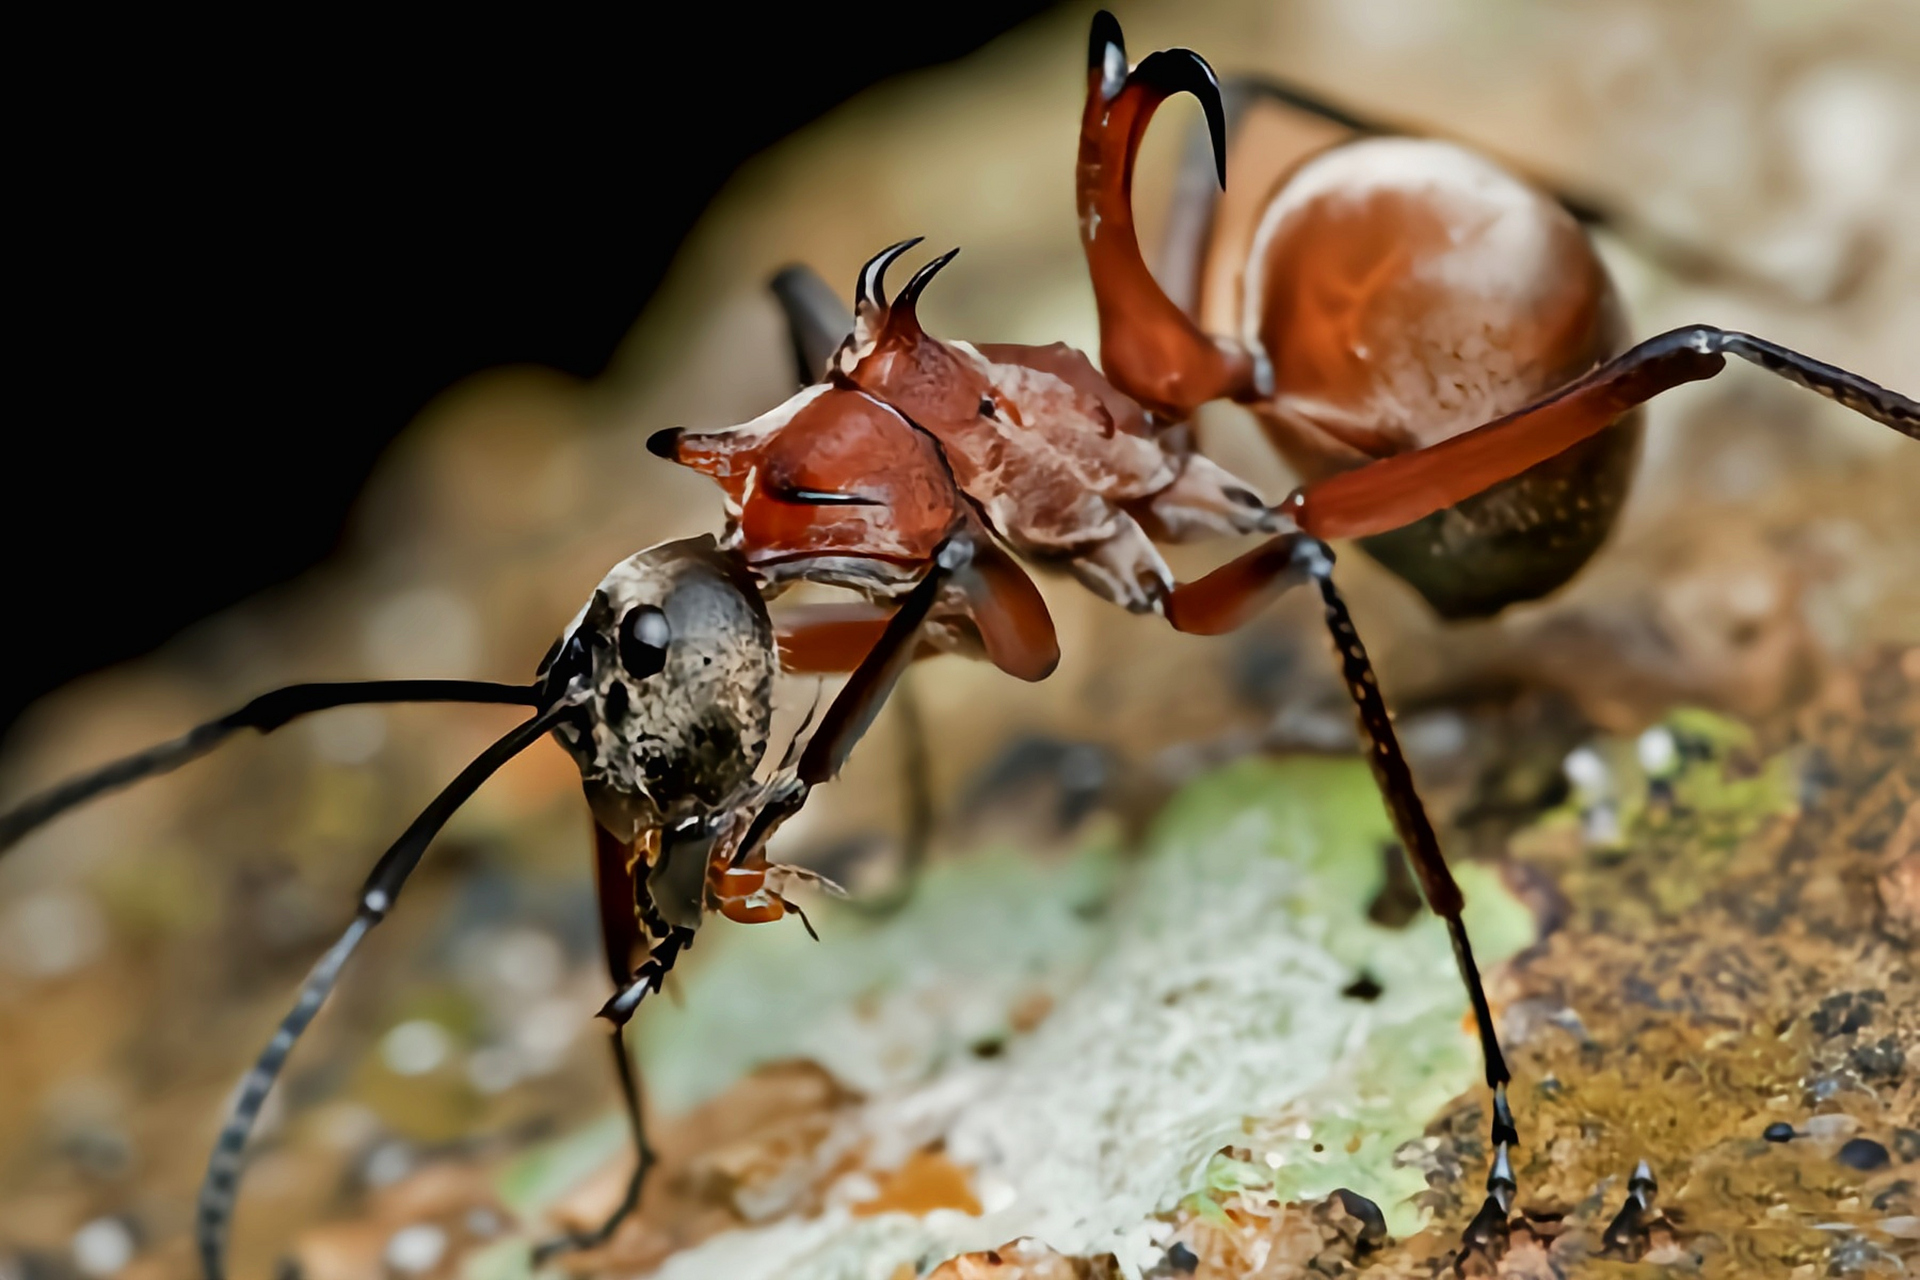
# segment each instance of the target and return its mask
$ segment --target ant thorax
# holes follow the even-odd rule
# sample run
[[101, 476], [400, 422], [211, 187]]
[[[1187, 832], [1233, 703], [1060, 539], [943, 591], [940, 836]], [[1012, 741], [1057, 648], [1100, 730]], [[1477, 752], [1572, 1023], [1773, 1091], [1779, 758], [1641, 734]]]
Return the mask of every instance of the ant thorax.
[[771, 623], [754, 583], [738, 562], [722, 554], [709, 536], [642, 550], [610, 571], [540, 670], [540, 680], [553, 691], [576, 682], [586, 695], [575, 717], [560, 724], [554, 735], [575, 758], [597, 820], [617, 837], [631, 842], [644, 829], [670, 827], [725, 807], [751, 778], [765, 751], [770, 728], [772, 684], [777, 662]]
[[1066, 345], [972, 344], [935, 338], [922, 329], [914, 309], [921, 292], [952, 252], [924, 265], [891, 302], [884, 297], [884, 272], [913, 242], [902, 242], [869, 261], [858, 283], [854, 327], [830, 360], [826, 378], [748, 423], [717, 432], [657, 432], [649, 449], [718, 480], [728, 499], [728, 547], [742, 555], [768, 592], [797, 580], [847, 587], [875, 599], [896, 598], [911, 587], [934, 548], [959, 524], [977, 519], [1020, 556], [1062, 564], [1101, 595], [1137, 613], [1156, 609], [1174, 583], [1152, 541], [1273, 531], [1275, 518], [1255, 489], [1194, 452], [1183, 424], [1159, 422], [1104, 378], [1084, 354]]

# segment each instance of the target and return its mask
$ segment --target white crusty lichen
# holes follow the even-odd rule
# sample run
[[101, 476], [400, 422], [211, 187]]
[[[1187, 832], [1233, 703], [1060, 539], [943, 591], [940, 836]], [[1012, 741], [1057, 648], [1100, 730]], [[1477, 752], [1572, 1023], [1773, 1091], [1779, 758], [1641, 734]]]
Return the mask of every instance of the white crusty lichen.
[[[1389, 831], [1368, 771], [1352, 760], [1245, 761], [1187, 787], [1161, 816], [1138, 859], [1098, 850], [1051, 862], [1000, 852], [958, 856], [929, 875], [909, 910], [881, 925], [823, 912], [818, 946], [793, 929], [713, 929], [700, 939], [713, 953], [689, 976], [681, 1009], [654, 1009], [641, 1058], [663, 1109], [689, 1106], [763, 1061], [809, 1056], [866, 1098], [847, 1113], [838, 1145], [881, 1169], [933, 1141], [970, 1174], [984, 1212], [854, 1217], [831, 1192], [826, 1213], [740, 1228], [673, 1257], [657, 1274], [665, 1280], [890, 1280], [904, 1262], [922, 1268], [953, 1253], [1031, 1236], [1066, 1254], [1114, 1253], [1131, 1276], [1160, 1260], [1165, 1215], [1185, 1202], [1204, 1209], [1204, 1190], [1263, 1186], [1283, 1199], [1317, 1197], [1344, 1185], [1380, 1203], [1396, 1235], [1418, 1227], [1421, 1174], [1392, 1160], [1449, 1098], [1475, 1087], [1480, 1065], [1444, 927], [1429, 915], [1396, 932], [1368, 922]], [[1481, 960], [1494, 964], [1532, 939], [1532, 919], [1490, 873], [1459, 867]], [[1009, 1032], [1040, 991], [1052, 1008], [1032, 1031]], [[1364, 972], [1380, 989], [1372, 1001], [1342, 994]], [[1000, 1051], [983, 1057], [976, 1045], [1005, 1038]]]

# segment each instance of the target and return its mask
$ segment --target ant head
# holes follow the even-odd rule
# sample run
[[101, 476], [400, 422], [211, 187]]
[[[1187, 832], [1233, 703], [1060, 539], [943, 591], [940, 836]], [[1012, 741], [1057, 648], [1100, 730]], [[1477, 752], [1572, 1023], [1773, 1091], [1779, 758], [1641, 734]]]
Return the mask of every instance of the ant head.
[[704, 537], [658, 545], [615, 565], [543, 663], [538, 676], [546, 697], [557, 700], [572, 685], [585, 694], [577, 715], [558, 726], [555, 737], [575, 756], [598, 821], [616, 836], [630, 840], [645, 827], [664, 827], [723, 808], [752, 775], [766, 748], [777, 659], [769, 615], [744, 565]]

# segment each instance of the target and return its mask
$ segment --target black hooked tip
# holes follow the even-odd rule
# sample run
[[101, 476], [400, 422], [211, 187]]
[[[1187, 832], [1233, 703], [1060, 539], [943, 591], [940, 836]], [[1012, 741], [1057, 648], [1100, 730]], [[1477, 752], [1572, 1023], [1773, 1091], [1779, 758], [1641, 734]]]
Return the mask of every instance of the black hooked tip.
[[1219, 184], [1224, 189], [1226, 182], [1226, 126], [1223, 98], [1217, 77], [1207, 60], [1190, 49], [1178, 48], [1153, 53], [1141, 62], [1127, 78], [1128, 83], [1140, 83], [1167, 96], [1182, 92], [1190, 93], [1201, 103], [1207, 119]]
[[856, 280], [856, 310], [868, 302], [884, 310], [888, 304], [884, 292], [884, 276], [891, 264], [907, 251], [923, 241], [924, 237], [917, 236], [896, 243], [880, 251], [863, 266]]
[[682, 434], [682, 428], [668, 428], [657, 431], [649, 436], [646, 443], [647, 450], [656, 456], [669, 461], [677, 461], [678, 442]]
[[1104, 99], [1110, 100], [1122, 89], [1127, 77], [1127, 61], [1123, 35], [1118, 21], [1110, 12], [1103, 9], [1097, 12], [1092, 20], [1088, 50], [1088, 68], [1101, 72], [1101, 91]]
[[917, 271], [902, 290], [895, 305], [903, 307], [909, 312], [913, 311], [922, 292], [933, 277], [956, 257], [961, 250], [957, 247], [924, 265]]

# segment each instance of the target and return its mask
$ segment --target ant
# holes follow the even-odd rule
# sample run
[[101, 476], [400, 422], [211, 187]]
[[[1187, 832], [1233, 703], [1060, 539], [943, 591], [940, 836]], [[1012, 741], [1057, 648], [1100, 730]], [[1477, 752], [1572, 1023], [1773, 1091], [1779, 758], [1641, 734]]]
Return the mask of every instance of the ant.
[[[755, 423], [719, 435], [659, 434], [653, 449], [716, 477], [729, 494], [729, 538], [664, 544], [617, 565], [526, 686], [435, 680], [292, 686], [0, 815], [0, 852], [38, 825], [98, 794], [182, 765], [244, 728], [265, 732], [327, 707], [399, 701], [510, 703], [535, 712], [462, 771], [375, 864], [352, 922], [316, 966], [235, 1100], [203, 1183], [197, 1233], [206, 1274], [220, 1277], [246, 1139], [277, 1073], [367, 931], [385, 917], [437, 831], [494, 770], [550, 732], [575, 756], [596, 822], [596, 876], [613, 996], [605, 1007], [637, 1162], [624, 1200], [600, 1228], [545, 1245], [540, 1255], [601, 1243], [635, 1206], [652, 1161], [623, 1029], [686, 948], [706, 910], [752, 924], [800, 914], [781, 889], [806, 873], [766, 861], [764, 843], [844, 761], [909, 663], [927, 649], [971, 652], [1028, 681], [1046, 677], [1060, 655], [1043, 602], [1014, 555], [1064, 569], [1114, 602], [1198, 634], [1231, 631], [1289, 586], [1316, 583], [1391, 815], [1434, 909], [1449, 922], [1495, 1097], [1490, 1195], [1466, 1234], [1482, 1245], [1502, 1234], [1515, 1195], [1506, 1071], [1460, 915], [1461, 900], [1414, 787], [1365, 653], [1333, 583], [1327, 537], [1354, 536], [1449, 616], [1474, 616], [1553, 590], [1593, 554], [1619, 507], [1638, 430], [1617, 420], [1664, 388], [1717, 373], [1727, 352], [1750, 359], [1914, 437], [1920, 430], [1914, 401], [1765, 341], [1700, 326], [1627, 349], [1612, 290], [1579, 229], [1553, 201], [1452, 144], [1374, 138], [1323, 153], [1272, 195], [1248, 261], [1246, 321], [1239, 339], [1210, 338], [1152, 279], [1131, 228], [1132, 158], [1154, 109], [1178, 91], [1200, 99], [1221, 176], [1228, 119], [1219, 82], [1199, 54], [1170, 49], [1129, 68], [1117, 23], [1103, 13], [1094, 21], [1078, 177], [1083, 237], [1101, 314], [1103, 373], [1072, 349], [942, 343], [920, 329], [914, 304], [951, 253], [924, 266], [891, 302], [884, 275], [916, 241], [888, 248], [860, 272], [853, 315], [802, 273], [778, 285], [814, 385]], [[1186, 422], [1201, 402], [1224, 398], [1250, 405], [1309, 483], [1276, 507], [1194, 449]], [[802, 750], [763, 781], [774, 669], [853, 673]], [[1444, 289], [1457, 247], [1428, 233], [1491, 208], [1530, 234], [1468, 242], [1506, 295]], [[1175, 583], [1153, 544], [1229, 534], [1267, 534], [1268, 542], [1193, 583]], [[866, 603], [769, 615], [764, 601], [802, 578], [856, 589]], [[1479, 349], [1411, 343], [1413, 319], [1502, 334]], [[1622, 1216], [1649, 1212], [1655, 1183], [1643, 1167]], [[1339, 289], [1338, 270], [1360, 271], [1372, 290]]]
[[[1715, 376], [1733, 354], [1919, 440], [1920, 404], [1857, 375], [1755, 336], [1694, 324], [1630, 346], [1617, 292], [1574, 211], [1480, 155], [1450, 141], [1374, 135], [1328, 148], [1286, 172], [1262, 204], [1251, 243], [1233, 269], [1242, 298], [1236, 335], [1210, 334], [1156, 282], [1139, 249], [1130, 199], [1136, 151], [1159, 104], [1181, 92], [1200, 100], [1218, 185], [1225, 187], [1228, 122], [1224, 91], [1207, 61], [1189, 49], [1161, 50], [1130, 66], [1118, 22], [1103, 10], [1092, 23], [1076, 178], [1081, 237], [1099, 314], [1100, 368], [1067, 345], [968, 344], [929, 336], [915, 314], [922, 293], [958, 250], [926, 262], [890, 300], [884, 277], [918, 239], [890, 245], [859, 271], [850, 327], [832, 290], [800, 268], [775, 280], [811, 386], [759, 418], [726, 431], [656, 433], [651, 450], [715, 478], [727, 497], [727, 540], [772, 595], [799, 579], [853, 589], [866, 601], [795, 625], [781, 644], [808, 671], [851, 670], [951, 528], [965, 528], [977, 547], [972, 567], [933, 607], [924, 643], [983, 657], [1025, 681], [1049, 675], [1060, 653], [1043, 600], [1016, 558], [1070, 574], [1102, 597], [1196, 635], [1231, 632], [1291, 586], [1315, 582], [1387, 808], [1431, 908], [1446, 920], [1475, 1019], [1493, 1104], [1488, 1196], [1464, 1235], [1473, 1250], [1498, 1248], [1517, 1194], [1507, 1068], [1461, 917], [1463, 901], [1416, 790], [1369, 661], [1332, 579], [1331, 538], [1352, 538], [1448, 619], [1483, 617], [1555, 590], [1592, 558], [1621, 510], [1639, 450], [1641, 405], [1666, 389]], [[1245, 405], [1305, 483], [1276, 506], [1196, 450], [1188, 424], [1199, 406], [1220, 399]], [[1154, 544], [1263, 533], [1267, 541], [1193, 582], [1176, 582]], [[1195, 272], [1214, 251], [1211, 183], [1174, 212]], [[1624, 1214], [1648, 1212], [1655, 1181], [1641, 1168]], [[1365, 129], [1339, 111], [1271, 86], [1268, 95]]]
[[407, 702], [489, 703], [528, 706], [534, 713], [475, 758], [434, 798], [372, 867], [350, 924], [310, 970], [294, 1005], [241, 1083], [213, 1148], [198, 1198], [195, 1234], [205, 1276], [220, 1280], [248, 1137], [289, 1055], [366, 934], [387, 916], [436, 835], [490, 775], [549, 734], [576, 760], [594, 821], [596, 885], [605, 956], [615, 992], [598, 1013], [611, 1024], [611, 1046], [636, 1160], [624, 1197], [601, 1226], [538, 1246], [534, 1261], [603, 1243], [636, 1207], [654, 1156], [644, 1128], [639, 1082], [625, 1043], [625, 1028], [647, 995], [658, 990], [708, 911], [747, 925], [806, 916], [782, 891], [793, 882], [830, 883], [804, 869], [767, 862], [764, 844], [816, 787], [837, 774], [915, 653], [922, 624], [949, 582], [965, 575], [975, 551], [967, 531], [956, 529], [937, 546], [926, 569], [805, 739], [767, 779], [757, 776], [768, 747], [780, 653], [760, 588], [743, 563], [708, 536], [660, 544], [616, 564], [552, 647], [527, 686], [458, 680], [393, 680], [295, 685], [272, 691], [167, 743], [99, 767], [0, 814], [0, 854], [37, 827], [92, 798], [184, 765], [244, 729], [267, 734], [304, 715], [344, 706]]

